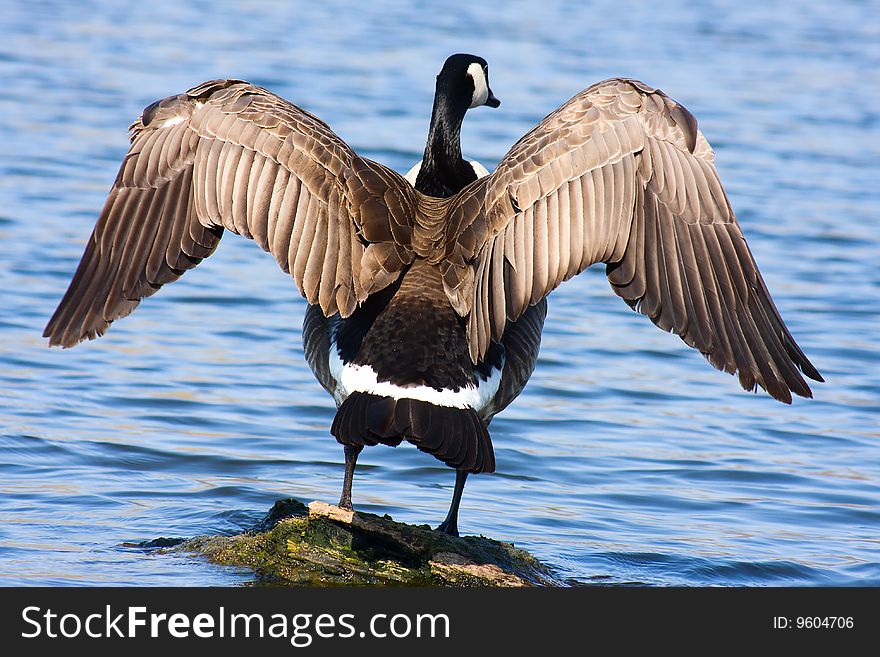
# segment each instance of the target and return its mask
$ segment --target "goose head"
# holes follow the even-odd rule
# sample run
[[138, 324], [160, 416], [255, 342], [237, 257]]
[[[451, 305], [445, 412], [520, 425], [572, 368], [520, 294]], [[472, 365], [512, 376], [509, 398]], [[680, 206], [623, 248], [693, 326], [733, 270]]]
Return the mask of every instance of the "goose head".
[[455, 54], [448, 57], [437, 77], [435, 100], [440, 99], [459, 110], [465, 110], [484, 105], [495, 108], [500, 107], [500, 102], [492, 93], [488, 80], [488, 64], [483, 58], [468, 54]]
[[443, 197], [452, 196], [478, 177], [472, 165], [463, 159], [460, 144], [461, 125], [467, 110], [484, 105], [495, 108], [500, 107], [500, 102], [494, 95], [489, 84], [488, 65], [485, 59], [474, 55], [459, 53], [448, 57], [436, 79], [436, 87], [430, 129], [422, 163], [418, 169], [415, 184], [416, 189], [426, 195]]

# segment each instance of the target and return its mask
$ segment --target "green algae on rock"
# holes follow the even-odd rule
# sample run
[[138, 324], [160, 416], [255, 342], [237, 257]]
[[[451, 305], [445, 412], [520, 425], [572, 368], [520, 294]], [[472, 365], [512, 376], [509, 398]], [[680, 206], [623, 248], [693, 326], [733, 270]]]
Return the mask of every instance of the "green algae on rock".
[[263, 521], [251, 532], [233, 536], [198, 537], [185, 542], [174, 549], [202, 554], [214, 563], [252, 568], [261, 583], [315, 586], [353, 585], [475, 586], [487, 587], [560, 586], [564, 583], [530, 554], [509, 544], [482, 537], [453, 537], [425, 526], [415, 526], [396, 522], [389, 517], [350, 511], [320, 502], [305, 505], [292, 499], [278, 501]]

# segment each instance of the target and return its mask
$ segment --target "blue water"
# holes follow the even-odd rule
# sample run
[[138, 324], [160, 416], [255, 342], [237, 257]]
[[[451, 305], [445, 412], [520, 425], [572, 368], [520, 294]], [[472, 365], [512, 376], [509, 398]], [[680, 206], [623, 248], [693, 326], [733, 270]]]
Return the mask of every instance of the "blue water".
[[[148, 301], [100, 340], [69, 350], [49, 350], [39, 334], [67, 285], [125, 149], [127, 125], [152, 101], [215, 77], [240, 77], [268, 87], [322, 117], [361, 153], [405, 172], [420, 156], [431, 108], [434, 77], [447, 54], [469, 50], [489, 60], [492, 87], [503, 106], [469, 112], [463, 134], [464, 150], [491, 168], [517, 138], [567, 98], [594, 81], [615, 75], [634, 76], [662, 89], [691, 109], [716, 151], [717, 167], [777, 304], [795, 337], [829, 382], [789, 407], [748, 392], [614, 297], [599, 267], [553, 293], [538, 369], [522, 397], [492, 423], [499, 472], [469, 479], [461, 512], [461, 530], [514, 542], [579, 582], [670, 585], [880, 585], [880, 297], [880, 184], [880, 23], [873, 3], [673, 2], [485, 2], [460, 4], [373, 2], [9, 2], [0, 11], [0, 534], [0, 585], [237, 585], [253, 580], [249, 572], [125, 546], [152, 538], [238, 532], [284, 496], [335, 501], [341, 484], [341, 450], [329, 434], [334, 406], [303, 363], [299, 329], [305, 305], [291, 281], [255, 245], [230, 234], [213, 257]], [[412, 522], [440, 522], [451, 495], [453, 472], [411, 447], [365, 450], [354, 482], [355, 507]]]

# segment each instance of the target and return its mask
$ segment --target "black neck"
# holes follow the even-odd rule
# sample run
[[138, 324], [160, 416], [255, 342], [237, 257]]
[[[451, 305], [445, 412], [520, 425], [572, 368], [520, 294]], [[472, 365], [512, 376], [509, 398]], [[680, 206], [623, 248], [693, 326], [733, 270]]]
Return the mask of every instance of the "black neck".
[[437, 197], [450, 197], [477, 178], [472, 166], [462, 158], [460, 143], [460, 132], [463, 119], [468, 107], [466, 103], [453, 103], [439, 82], [435, 96], [430, 129], [422, 163], [415, 185], [416, 190], [424, 194]]

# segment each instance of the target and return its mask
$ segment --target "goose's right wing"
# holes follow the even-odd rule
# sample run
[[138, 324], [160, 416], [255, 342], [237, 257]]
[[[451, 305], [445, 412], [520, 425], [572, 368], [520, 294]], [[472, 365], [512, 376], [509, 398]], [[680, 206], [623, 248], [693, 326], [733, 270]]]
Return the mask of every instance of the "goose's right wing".
[[71, 346], [104, 333], [111, 322], [130, 313], [144, 299], [213, 252], [225, 228], [254, 240], [293, 277], [302, 294], [328, 316], [338, 312], [347, 317], [366, 297], [392, 283], [414, 256], [409, 246], [415, 212], [415, 193], [399, 174], [360, 157], [318, 118], [262, 88], [237, 80], [215, 80], [150, 105], [132, 126], [131, 144], [70, 286], [44, 333], [52, 345]]
[[786, 329], [754, 261], [715, 170], [712, 151], [690, 113], [664, 94], [633, 80], [613, 79], [592, 86], [556, 110], [514, 146], [490, 177], [477, 181], [460, 192], [450, 206], [443, 275], [447, 294], [458, 313], [466, 318], [472, 359], [479, 362], [492, 340], [499, 340], [506, 326], [560, 284], [595, 263], [604, 262], [614, 291], [664, 330], [676, 332], [688, 345], [700, 350], [715, 367], [737, 375], [746, 390], [760, 385], [779, 401], [791, 402], [791, 392], [812, 396], [801, 372], [814, 379], [823, 380]]

